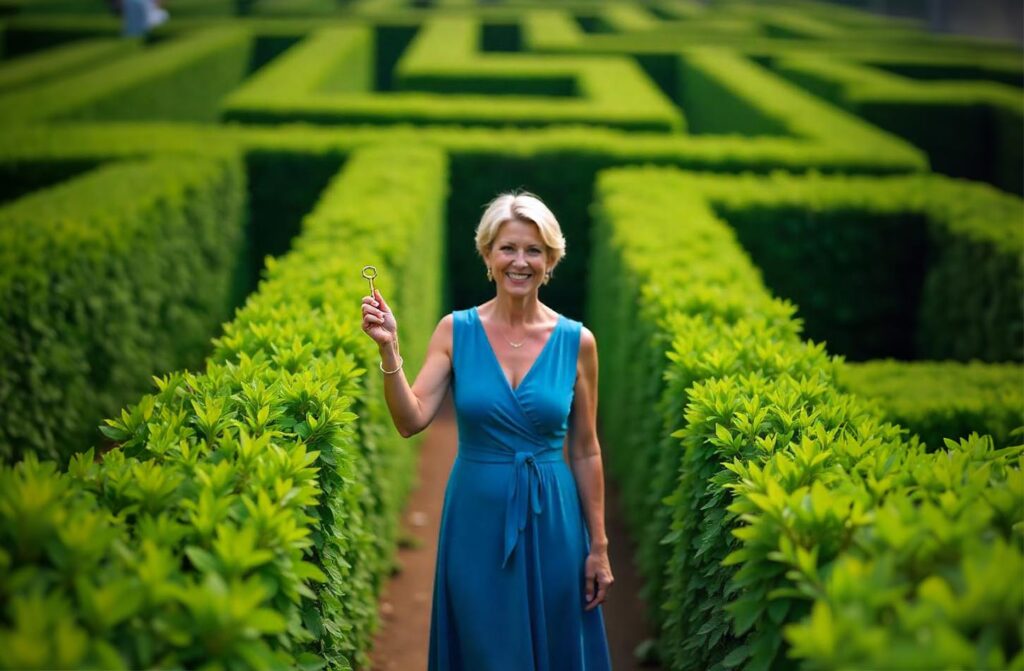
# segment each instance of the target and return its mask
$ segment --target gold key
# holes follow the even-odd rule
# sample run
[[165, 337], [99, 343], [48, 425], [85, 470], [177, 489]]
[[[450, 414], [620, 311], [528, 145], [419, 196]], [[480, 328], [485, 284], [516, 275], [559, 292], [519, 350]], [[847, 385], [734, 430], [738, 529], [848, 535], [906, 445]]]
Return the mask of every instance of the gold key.
[[368, 265], [363, 267], [362, 272], [362, 277], [369, 281], [370, 291], [370, 296], [373, 297], [375, 296], [374, 291], [373, 279], [377, 276], [377, 271], [374, 265]]

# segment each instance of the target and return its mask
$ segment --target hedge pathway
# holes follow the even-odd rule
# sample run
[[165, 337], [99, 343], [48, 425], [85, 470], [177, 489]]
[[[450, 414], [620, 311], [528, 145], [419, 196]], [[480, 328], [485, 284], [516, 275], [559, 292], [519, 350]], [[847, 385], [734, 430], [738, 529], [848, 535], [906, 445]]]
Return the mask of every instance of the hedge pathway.
[[[411, 493], [401, 521], [403, 535], [406, 539], [397, 552], [397, 561], [401, 568], [386, 584], [380, 602], [381, 627], [375, 635], [372, 671], [400, 671], [426, 668], [429, 639], [430, 613], [440, 516], [445, 486], [457, 451], [457, 431], [454, 411], [449, 394], [421, 443], [417, 485]], [[633, 656], [634, 649], [653, 633], [645, 617], [646, 609], [639, 595], [641, 583], [631, 560], [636, 553], [619, 509], [618, 489], [606, 474], [606, 526], [610, 541], [610, 555], [615, 583], [604, 609], [605, 620], [613, 667], [617, 671], [647, 670], [660, 671], [657, 665], [641, 665]]]

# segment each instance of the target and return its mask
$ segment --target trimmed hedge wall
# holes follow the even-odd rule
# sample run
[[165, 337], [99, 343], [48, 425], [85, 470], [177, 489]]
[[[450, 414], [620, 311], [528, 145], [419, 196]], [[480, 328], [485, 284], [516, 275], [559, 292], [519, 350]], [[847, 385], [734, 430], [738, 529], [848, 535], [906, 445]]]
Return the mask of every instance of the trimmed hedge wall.
[[[244, 151], [251, 168], [279, 182], [269, 191], [254, 188], [253, 199], [265, 192], [275, 194], [254, 208], [254, 231], [269, 243], [258, 248], [282, 249], [275, 241], [288, 241], [292, 215], [277, 216], [283, 200], [305, 193], [356, 147], [377, 142], [424, 143], [443, 148], [452, 159], [452, 181], [459, 195], [450, 202], [449, 271], [454, 277], [483, 271], [471, 245], [471, 228], [479, 219], [481, 206], [499, 191], [519, 185], [541, 194], [558, 215], [572, 246], [558, 273], [560, 280], [545, 290], [545, 300], [567, 315], [582, 318], [579, 288], [586, 284], [590, 228], [586, 205], [591, 201], [594, 176], [603, 168], [634, 163], [656, 163], [717, 172], [751, 171], [764, 172], [781, 167], [794, 171], [861, 172], [880, 174], [921, 170], [926, 165], [920, 153], [887, 150], [883, 145], [868, 143], [833, 146], [804, 139], [717, 137], [632, 133], [596, 128], [557, 128], [525, 132], [519, 130], [391, 128], [247, 127], [214, 128], [186, 125], [120, 123], [46, 127], [26, 126], [13, 136], [0, 136], [0, 170], [9, 165], [12, 189], [18, 177], [29, 170], [52, 171], [77, 162], [147, 154], [151, 151], [193, 153], [226, 150]], [[467, 285], [451, 298], [455, 306], [485, 301], [483, 283]]]
[[[1004, 190], [1018, 194], [1024, 193], [1024, 150], [1019, 141], [1024, 120], [1024, 102], [1018, 87], [992, 82], [921, 82], [856, 64], [831, 61], [817, 57], [812, 60], [805, 58], [785, 58], [776, 60], [773, 66], [779, 73], [875, 124], [905, 138], [926, 151], [935, 170], [951, 175], [989, 182]], [[999, 121], [1005, 116], [1007, 123]]]
[[[747, 138], [736, 136], [696, 136], [617, 131], [613, 129], [574, 126], [524, 131], [520, 129], [377, 127], [326, 128], [302, 125], [247, 127], [215, 127], [185, 124], [137, 123], [77, 123], [73, 125], [35, 125], [20, 127], [17, 132], [0, 136], [0, 163], [46, 163], [164, 153], [203, 153], [213, 150], [252, 150], [277, 149], [299, 153], [348, 152], [354, 147], [389, 141], [432, 144], [455, 154], [489, 154], [515, 158], [554, 155], [578, 156], [608, 165], [635, 163], [656, 163], [717, 172], [767, 172], [777, 168], [798, 172], [816, 169], [826, 172], [889, 174], [927, 170], [927, 160], [923, 153], [893, 138], [890, 145], [879, 144], [888, 136], [879, 133], [868, 143], [826, 144], [816, 138]], [[848, 117], [852, 123], [861, 124], [855, 117]]]
[[370, 91], [373, 84], [373, 33], [366, 27], [348, 26], [317, 31], [295, 45], [262, 69], [221, 103], [224, 120], [253, 120], [251, 115], [264, 107], [292, 106], [299, 100], [316, 92], [337, 91]]
[[835, 344], [834, 350], [859, 359], [896, 354], [903, 358], [979, 360], [995, 362], [1024, 360], [1024, 317], [1019, 306], [1024, 286], [1024, 202], [988, 186], [934, 176], [913, 176], [884, 178], [823, 176], [796, 177], [778, 172], [767, 179], [758, 177], [695, 176], [689, 181], [735, 229], [772, 287], [799, 303], [814, 337]]
[[238, 159], [167, 158], [109, 165], [0, 208], [0, 402], [0, 458], [7, 462], [30, 452], [62, 461], [99, 439], [95, 424], [147, 388], [149, 375], [200, 362], [215, 329], [239, 300], [235, 283], [244, 273], [245, 178]]
[[[0, 617], [0, 666], [17, 669], [68, 666], [186, 667], [214, 664], [229, 668], [366, 668], [380, 587], [390, 570], [401, 502], [410, 488], [416, 454], [391, 428], [379, 376], [366, 371], [376, 363], [376, 348], [359, 329], [358, 304], [367, 287], [358, 270], [369, 261], [378, 266], [382, 289], [397, 306], [416, 304], [420, 321], [402, 323], [403, 343], [411, 362], [421, 356], [438, 315], [438, 246], [446, 185], [445, 157], [435, 149], [380, 147], [358, 150], [324, 194], [288, 256], [269, 262], [266, 279], [218, 339], [203, 375], [180, 371], [157, 379], [158, 390], [107, 423], [105, 431], [119, 445], [96, 461], [92, 450], [73, 459], [66, 474], [30, 455], [14, 466], [0, 466], [0, 596], [8, 606]], [[407, 279], [389, 290], [399, 268]]]
[[8, 124], [56, 120], [174, 119], [200, 121], [215, 121], [220, 97], [240, 82], [246, 74], [252, 46], [252, 35], [243, 28], [212, 28], [150, 47], [135, 57], [116, 61], [80, 74], [16, 91], [0, 97], [0, 122]]
[[[480, 21], [472, 18], [444, 18], [427, 21], [396, 66], [394, 80], [401, 93], [377, 94], [353, 86], [332, 90], [317, 89], [317, 83], [326, 80], [327, 74], [353, 64], [363, 70], [373, 48], [369, 28], [346, 28], [339, 38], [344, 47], [330, 52], [331, 38], [313, 35], [265, 72], [259, 74], [224, 103], [224, 119], [256, 123], [307, 122], [311, 123], [452, 124], [471, 126], [542, 126], [550, 124], [591, 124], [637, 130], [680, 131], [683, 118], [638, 66], [619, 58], [576, 58], [478, 53], [481, 29]], [[554, 101], [540, 96], [517, 96], [512, 93], [538, 92], [536, 82], [522, 90], [527, 76], [544, 78], [540, 93], [575, 93], [579, 97]], [[507, 88], [509, 94], [500, 105], [472, 93], [490, 93]], [[277, 84], [282, 82], [289, 95], [280, 95]]]
[[120, 58], [137, 51], [140, 46], [140, 42], [132, 40], [97, 39], [85, 40], [54, 48], [38, 54], [29, 55], [12, 61], [0, 62], [0, 93], [65, 76], [76, 71], [93, 67], [110, 59]]
[[931, 449], [943, 446], [945, 439], [967, 438], [973, 432], [990, 434], [997, 446], [1008, 446], [1023, 439], [1012, 431], [1024, 425], [1024, 368], [1019, 364], [985, 364], [975, 361], [968, 363], [941, 361], [898, 362], [891, 360], [878, 360], [860, 363], [848, 363], [838, 369], [836, 379], [837, 387], [878, 403], [886, 419], [907, 428], [915, 434]]
[[1024, 567], [1019, 531], [1024, 521], [1024, 483], [1020, 468], [1024, 446], [995, 450], [989, 437], [974, 436], [933, 453], [882, 418], [876, 407], [835, 389], [835, 363], [818, 344], [800, 342], [791, 305], [771, 299], [725, 223], [717, 219], [691, 175], [670, 170], [619, 170], [602, 172], [597, 185], [595, 258], [591, 270], [591, 295], [609, 298], [589, 304], [590, 318], [605, 352], [601, 394], [609, 466], [628, 494], [629, 518], [646, 524], [640, 538], [640, 565], [648, 580], [646, 594], [662, 633], [659, 646], [663, 662], [672, 669], [777, 668], [794, 659], [809, 668], [1004, 668], [1023, 664], [1020, 618], [1024, 600], [1015, 582]]

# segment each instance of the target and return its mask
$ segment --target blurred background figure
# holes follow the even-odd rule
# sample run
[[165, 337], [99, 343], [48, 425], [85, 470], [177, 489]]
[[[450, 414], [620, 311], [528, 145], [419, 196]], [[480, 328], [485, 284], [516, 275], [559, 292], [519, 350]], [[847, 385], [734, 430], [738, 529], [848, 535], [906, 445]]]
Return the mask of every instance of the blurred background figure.
[[144, 35], [150, 30], [166, 22], [170, 15], [163, 9], [159, 0], [113, 0], [111, 4], [113, 9], [123, 17], [123, 36], [135, 37]]

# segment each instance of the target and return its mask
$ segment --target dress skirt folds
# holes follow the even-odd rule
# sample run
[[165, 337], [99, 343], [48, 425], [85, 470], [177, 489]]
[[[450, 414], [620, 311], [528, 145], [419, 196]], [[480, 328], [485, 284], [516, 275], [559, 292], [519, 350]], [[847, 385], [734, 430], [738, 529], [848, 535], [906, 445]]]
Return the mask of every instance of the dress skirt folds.
[[562, 456], [576, 376], [581, 324], [562, 315], [538, 357], [516, 390], [509, 386], [475, 308], [454, 312], [452, 387], [459, 431], [458, 452], [445, 490], [433, 595], [429, 655], [429, 671], [608, 671], [610, 664], [601, 606], [585, 612], [584, 568], [591, 541], [573, 475]]

